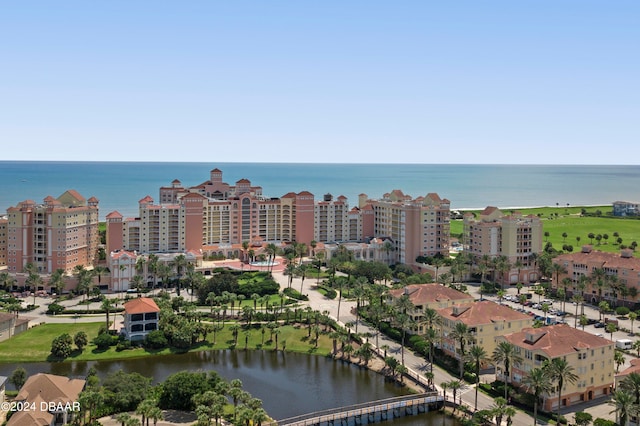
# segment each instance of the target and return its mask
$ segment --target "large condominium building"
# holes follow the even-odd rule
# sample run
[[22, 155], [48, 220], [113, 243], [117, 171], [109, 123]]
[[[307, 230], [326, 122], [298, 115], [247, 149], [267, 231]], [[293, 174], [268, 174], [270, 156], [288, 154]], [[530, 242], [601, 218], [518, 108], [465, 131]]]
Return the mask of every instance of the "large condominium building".
[[535, 263], [535, 256], [539, 255], [543, 249], [542, 239], [543, 235], [543, 228], [540, 218], [534, 215], [524, 216], [517, 212], [505, 216], [497, 207], [486, 207], [477, 218], [471, 213], [465, 214], [463, 221], [463, 250], [478, 259], [485, 257], [491, 258], [504, 257], [509, 261], [510, 269], [503, 273], [497, 273], [495, 279], [504, 284], [510, 284], [535, 282], [538, 278], [538, 273]]
[[507, 306], [487, 300], [452, 306], [437, 310], [442, 320], [441, 325], [443, 336], [441, 348], [450, 355], [458, 359], [460, 355], [459, 341], [451, 336], [458, 323], [465, 324], [473, 337], [475, 344], [483, 348], [490, 357], [496, 347], [495, 337], [511, 333], [533, 325], [533, 317], [514, 310]]
[[322, 201], [316, 202], [314, 206], [314, 240], [324, 242], [334, 241], [338, 242], [347, 241], [356, 241], [359, 239], [357, 234], [353, 234], [354, 240], [349, 239], [352, 237], [349, 228], [349, 221], [348, 216], [349, 210], [347, 198], [343, 196], [339, 196], [335, 201], [331, 194], [326, 194]]
[[366, 237], [388, 237], [393, 245], [393, 249], [390, 254], [392, 263], [401, 263], [409, 265], [417, 265], [416, 258], [420, 256], [448, 255], [450, 228], [450, 201], [446, 199], [441, 199], [438, 194], [432, 193], [414, 199], [398, 190], [394, 190], [390, 193], [384, 194], [383, 199], [371, 200], [364, 194], [360, 194], [359, 205], [361, 211], [366, 212], [366, 206], [370, 205], [374, 213], [363, 218], [362, 225], [364, 231], [373, 230], [373, 235], [362, 235]]
[[75, 190], [68, 190], [56, 199], [51, 196], [46, 197], [41, 205], [29, 200], [20, 202], [17, 206], [7, 209], [7, 266], [10, 273], [22, 272], [27, 263], [33, 264], [39, 273], [51, 273], [59, 268], [70, 272], [76, 265], [91, 266], [97, 258], [99, 242], [98, 221], [99, 223], [98, 201], [94, 196], [87, 200]]
[[581, 252], [562, 254], [553, 259], [554, 263], [563, 267], [551, 284], [555, 287], [562, 286], [565, 278], [569, 278], [572, 282], [566, 289], [568, 294], [582, 294], [585, 301], [596, 304], [603, 300], [609, 301], [611, 305], [630, 303], [636, 303], [640, 290], [640, 259], [634, 257], [631, 249], [621, 250], [620, 254], [596, 251], [589, 245], [584, 245]]
[[244, 241], [258, 247], [265, 242], [301, 242], [309, 245], [314, 240], [319, 243], [357, 242], [366, 244], [376, 238], [393, 246], [374, 244], [356, 249], [363, 252], [361, 258], [383, 260], [378, 252], [385, 249], [384, 261], [414, 264], [416, 257], [448, 253], [449, 225], [449, 201], [433, 194], [413, 199], [397, 190], [378, 200], [369, 199], [365, 194], [360, 194], [358, 207], [350, 209], [346, 197], [340, 196], [335, 199], [328, 193], [322, 201], [314, 202], [314, 195], [306, 191], [298, 193], [290, 192], [276, 199], [263, 196], [261, 187], [252, 185], [248, 179], [241, 179], [233, 186], [222, 181], [222, 171], [215, 169], [210, 172], [209, 180], [193, 187], [185, 187], [176, 179], [168, 186], [159, 188], [159, 205], [149, 195], [139, 201], [139, 217], [125, 219], [118, 211], [107, 214], [107, 253], [123, 250], [147, 253], [200, 251], [226, 255], [238, 253]]
[[[509, 382], [517, 386], [521, 384], [524, 377], [534, 368], [542, 368], [545, 362], [558, 358], [565, 360], [573, 369], [578, 378], [575, 383], [565, 382], [562, 391], [561, 406], [566, 406], [608, 395], [614, 382], [614, 343], [608, 339], [591, 334], [564, 324], [538, 328], [526, 328], [519, 331], [496, 338], [497, 342], [505, 341], [509, 342], [515, 346], [515, 351], [523, 360], [511, 367]], [[558, 395], [557, 389], [553, 392], [542, 396], [544, 400], [544, 409], [548, 411], [557, 408]]]
[[171, 186], [160, 188], [160, 204], [155, 204], [150, 195], [139, 201], [139, 218], [124, 218], [117, 211], [107, 215], [107, 252], [120, 249], [144, 252], [182, 252], [201, 249], [206, 246], [227, 246], [244, 242], [281, 241], [296, 241], [308, 244], [314, 239], [314, 197], [310, 192], [288, 193], [279, 198], [269, 198], [262, 196], [262, 187], [252, 186], [250, 180], [242, 179], [232, 185], [222, 182], [222, 172], [218, 169], [213, 169], [207, 182], [185, 189], [178, 180], [174, 180]]
[[8, 243], [7, 239], [8, 221], [7, 217], [0, 217], [0, 269], [6, 268], [7, 264], [7, 243]]

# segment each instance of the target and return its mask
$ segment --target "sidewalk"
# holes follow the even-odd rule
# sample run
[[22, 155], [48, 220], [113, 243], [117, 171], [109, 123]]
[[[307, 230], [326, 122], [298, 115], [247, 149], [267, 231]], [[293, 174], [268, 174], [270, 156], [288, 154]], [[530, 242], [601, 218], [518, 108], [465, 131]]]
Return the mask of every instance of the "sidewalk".
[[[356, 322], [356, 316], [352, 314], [352, 308], [355, 308], [356, 302], [342, 300], [338, 319], [338, 300], [328, 299], [313, 289], [316, 284], [315, 280], [305, 279], [302, 292], [309, 297], [309, 306], [316, 310], [329, 312], [329, 316], [343, 326], [347, 323]], [[427, 383], [427, 378], [423, 375], [429, 368], [428, 362], [422, 357], [413, 353], [405, 347], [404, 351], [405, 365], [409, 370], [409, 376], [418, 377], [418, 380]], [[387, 356], [392, 356], [400, 361], [402, 354], [401, 345], [389, 339], [385, 335], [379, 334], [378, 339], [379, 346], [388, 345]], [[457, 399], [461, 398], [463, 404], [473, 411], [475, 399], [474, 385], [469, 385], [457, 391]], [[433, 368], [434, 382], [438, 391], [442, 393], [441, 383], [458, 379], [434, 364]], [[529, 426], [533, 424], [533, 417], [517, 409], [516, 417], [512, 418], [514, 426]], [[478, 410], [489, 409], [494, 403], [494, 399], [478, 391]], [[359, 320], [353, 328], [359, 333], [367, 332], [375, 336], [376, 330]], [[279, 273], [274, 273], [273, 276], [283, 289], [287, 287], [287, 277]], [[300, 278], [294, 278], [294, 288], [300, 288]], [[451, 401], [453, 397], [452, 392], [447, 392], [447, 400]], [[376, 337], [368, 339], [375, 348]]]

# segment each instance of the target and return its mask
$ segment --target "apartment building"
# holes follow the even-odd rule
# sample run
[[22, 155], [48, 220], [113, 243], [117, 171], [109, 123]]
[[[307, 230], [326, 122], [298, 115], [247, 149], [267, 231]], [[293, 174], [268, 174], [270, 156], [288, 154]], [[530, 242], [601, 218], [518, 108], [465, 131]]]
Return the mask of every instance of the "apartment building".
[[415, 334], [423, 334], [426, 326], [423, 323], [424, 313], [428, 309], [438, 310], [454, 306], [467, 305], [474, 302], [474, 298], [470, 295], [440, 284], [431, 283], [433, 284], [418, 284], [405, 286], [404, 288], [389, 290], [387, 297], [387, 302], [391, 304], [397, 299], [403, 296], [408, 296], [414, 307], [413, 311], [408, 313], [417, 326], [411, 331]]
[[322, 201], [316, 202], [314, 206], [314, 241], [331, 242], [357, 241], [359, 236], [357, 234], [351, 235], [349, 227], [349, 216], [348, 218], [349, 208], [347, 198], [341, 195], [334, 200], [332, 194], [325, 194]]
[[68, 272], [78, 265], [91, 266], [96, 261], [99, 243], [98, 222], [99, 224], [98, 201], [94, 196], [87, 200], [75, 190], [68, 190], [57, 198], [47, 196], [42, 203], [38, 204], [31, 200], [22, 201], [17, 206], [7, 209], [6, 237], [7, 241], [6, 255], [8, 272], [15, 273], [22, 272], [27, 263], [33, 264], [39, 273], [51, 273], [57, 269], [63, 269]]
[[490, 258], [505, 257], [509, 262], [510, 270], [505, 273], [496, 273], [494, 279], [502, 284], [528, 283], [537, 281], [539, 275], [534, 260], [534, 255], [539, 255], [543, 249], [543, 227], [540, 218], [534, 215], [523, 216], [520, 212], [514, 212], [508, 215], [503, 214], [498, 208], [489, 206], [482, 211], [477, 218], [471, 213], [465, 214], [463, 220], [463, 248], [465, 252], [479, 259], [486, 255]]
[[[571, 279], [571, 285], [567, 289], [568, 294], [583, 294], [585, 301], [596, 304], [603, 300], [609, 301], [612, 306], [624, 304], [628, 305], [635, 304], [640, 293], [640, 259], [633, 256], [633, 250], [625, 249], [618, 253], [610, 253], [593, 250], [591, 245], [584, 245], [581, 252], [562, 254], [553, 259], [554, 263], [562, 266], [565, 272], [559, 273], [558, 280], [554, 279], [552, 284], [555, 288], [566, 278]], [[584, 289], [579, 288], [581, 283], [585, 285]], [[598, 272], [603, 275], [597, 279]], [[587, 279], [582, 278], [584, 275]]]
[[450, 335], [455, 330], [456, 324], [461, 323], [465, 324], [475, 340], [475, 344], [483, 348], [490, 357], [496, 347], [496, 337], [511, 333], [533, 325], [533, 317], [517, 311], [508, 306], [499, 304], [492, 301], [485, 300], [476, 302], [451, 306], [436, 310], [442, 320], [441, 326], [443, 337], [441, 348], [446, 353], [458, 359], [460, 358], [459, 347], [459, 342]]
[[433, 256], [438, 254], [448, 256], [450, 223], [450, 201], [439, 197], [437, 193], [430, 193], [423, 197], [418, 197], [414, 199], [400, 190], [395, 190], [383, 195], [382, 199], [370, 199], [364, 194], [359, 195], [359, 207], [361, 211], [366, 212], [365, 207], [370, 205], [374, 215], [366, 215], [362, 220], [363, 238], [386, 237], [392, 242], [393, 246], [390, 258], [390, 263], [401, 263], [418, 267], [416, 260], [417, 256]]
[[[107, 215], [107, 251], [123, 250], [146, 252], [183, 252], [193, 250], [201, 250], [203, 246], [215, 247], [259, 241], [296, 241], [308, 244], [314, 239], [314, 195], [308, 192], [288, 193], [279, 198], [269, 198], [262, 196], [262, 187], [252, 186], [250, 180], [242, 179], [232, 185], [222, 182], [222, 173], [218, 168], [210, 172], [210, 179], [194, 187], [184, 188], [179, 180], [174, 180], [170, 186], [160, 188], [160, 204], [156, 204], [151, 196], [147, 196], [139, 201], [139, 217], [125, 219], [117, 211]], [[335, 219], [333, 227], [337, 226]]]
[[7, 265], [7, 246], [8, 242], [7, 239], [8, 223], [8, 219], [5, 215], [0, 218], [0, 270], [5, 269]]
[[[610, 394], [614, 381], [614, 343], [608, 339], [591, 334], [564, 324], [559, 324], [540, 328], [525, 328], [520, 331], [496, 337], [497, 342], [504, 341], [510, 342], [515, 346], [517, 354], [522, 358], [522, 362], [512, 366], [509, 381], [516, 386], [520, 386], [523, 378], [534, 368], [543, 366], [545, 362], [558, 358], [566, 360], [573, 368], [578, 380], [574, 383], [565, 382], [562, 392], [561, 406], [566, 406], [606, 396]], [[557, 409], [558, 399], [557, 389], [550, 394], [543, 395], [543, 406], [546, 411]]]

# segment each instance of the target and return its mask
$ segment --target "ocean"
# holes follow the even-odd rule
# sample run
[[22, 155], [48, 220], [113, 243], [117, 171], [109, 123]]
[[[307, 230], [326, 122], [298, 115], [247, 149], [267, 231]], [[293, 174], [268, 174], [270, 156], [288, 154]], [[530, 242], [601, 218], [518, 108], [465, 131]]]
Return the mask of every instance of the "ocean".
[[328, 192], [335, 197], [342, 195], [347, 197], [351, 206], [357, 205], [357, 196], [363, 192], [371, 198], [380, 198], [384, 193], [399, 189], [413, 197], [421, 196], [434, 192], [451, 201], [452, 209], [481, 209], [489, 205], [502, 208], [567, 205], [607, 205], [615, 201], [640, 201], [640, 166], [562, 165], [471, 165], [441, 164], [304, 164], [282, 163], [217, 163], [99, 162], [26, 162], [0, 161], [0, 214], [21, 201], [30, 199], [40, 203], [48, 194], [57, 197], [68, 189], [75, 189], [86, 198], [93, 196], [98, 197], [101, 221], [110, 212], [116, 210], [125, 216], [137, 216], [139, 200], [149, 194], [157, 202], [159, 186], [169, 186], [174, 179], [179, 179], [184, 186], [193, 186], [208, 180], [210, 169], [219, 168], [223, 173], [223, 180], [231, 184], [243, 178], [249, 179], [254, 186], [261, 186], [266, 197], [279, 197], [289, 192], [310, 191], [319, 200]]

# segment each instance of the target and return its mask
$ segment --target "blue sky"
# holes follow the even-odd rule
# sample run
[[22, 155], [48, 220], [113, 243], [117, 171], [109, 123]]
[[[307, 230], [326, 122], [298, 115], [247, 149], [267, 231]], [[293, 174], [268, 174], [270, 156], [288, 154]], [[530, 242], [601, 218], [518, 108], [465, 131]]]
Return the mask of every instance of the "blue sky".
[[43, 2], [4, 2], [0, 7], [0, 142], [4, 160], [90, 160], [255, 162], [618, 164], [637, 164], [640, 157], [640, 2], [588, 0], [506, 1], [85, 1]]

